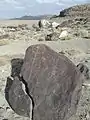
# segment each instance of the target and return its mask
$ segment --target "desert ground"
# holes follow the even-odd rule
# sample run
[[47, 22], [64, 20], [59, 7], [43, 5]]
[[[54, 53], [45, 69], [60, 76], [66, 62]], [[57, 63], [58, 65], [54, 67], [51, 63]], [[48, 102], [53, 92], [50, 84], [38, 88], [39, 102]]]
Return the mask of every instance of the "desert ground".
[[[11, 68], [11, 62], [10, 64], [11, 59], [16, 58], [24, 58], [25, 52], [25, 51], [30, 45], [37, 44], [45, 44], [57, 52], [63, 52], [76, 66], [78, 63], [82, 63], [85, 64], [90, 70], [90, 20], [89, 22], [90, 19], [83, 18], [81, 19], [79, 18], [74, 21], [73, 20], [69, 21], [68, 20], [63, 18], [60, 20], [54, 18], [54, 19], [48, 21], [58, 23], [61, 25], [56, 29], [54, 26], [48, 27], [48, 23], [46, 24], [41, 28], [39, 28], [38, 23], [38, 21], [24, 20], [1, 20], [0, 23], [0, 120], [29, 120], [29, 118], [25, 118], [18, 115], [12, 110], [5, 99], [4, 88], [5, 90], [6, 81], [8, 76], [10, 76]], [[77, 111], [75, 115], [70, 118], [70, 120], [90, 120], [90, 79], [87, 80], [86, 77], [85, 79], [82, 86], [82, 94], [79, 103]], [[61, 35], [64, 30], [64, 32], [66, 31], [65, 35]], [[68, 21], [63, 24], [62, 21]]]

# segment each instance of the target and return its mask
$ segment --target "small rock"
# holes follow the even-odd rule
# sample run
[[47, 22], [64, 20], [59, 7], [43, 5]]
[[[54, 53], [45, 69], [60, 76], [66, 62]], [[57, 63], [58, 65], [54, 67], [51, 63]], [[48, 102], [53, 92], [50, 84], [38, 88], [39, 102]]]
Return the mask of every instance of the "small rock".
[[77, 66], [81, 73], [83, 73], [83, 74], [87, 80], [88, 78], [89, 80], [89, 70], [87, 66], [81, 63], [80, 62]]
[[45, 37], [45, 41], [52, 41], [52, 39], [53, 33], [49, 34], [46, 36]]
[[2, 35], [1, 34], [0, 39], [4, 39], [9, 38], [9, 34], [4, 34], [6, 35]]
[[12, 28], [8, 31], [15, 32], [17, 30], [13, 28]]
[[44, 41], [44, 39], [43, 38], [39, 38], [38, 41]]
[[52, 25], [53, 28], [55, 28], [59, 26], [59, 23], [53, 22]]
[[65, 31], [62, 31], [59, 37], [59, 38], [63, 40], [67, 39], [68, 35], [68, 33], [65, 29]]
[[85, 38], [89, 39], [90, 37], [90, 35], [88, 31], [86, 30], [81, 30], [79, 31], [81, 38]]
[[52, 24], [50, 22], [44, 19], [42, 21], [41, 19], [38, 23], [39, 28], [46, 28], [50, 26]]
[[40, 29], [37, 25], [33, 24], [32, 26], [36, 31], [40, 31]]
[[17, 26], [19, 27], [19, 28], [23, 30], [27, 29], [27, 24], [22, 24]]

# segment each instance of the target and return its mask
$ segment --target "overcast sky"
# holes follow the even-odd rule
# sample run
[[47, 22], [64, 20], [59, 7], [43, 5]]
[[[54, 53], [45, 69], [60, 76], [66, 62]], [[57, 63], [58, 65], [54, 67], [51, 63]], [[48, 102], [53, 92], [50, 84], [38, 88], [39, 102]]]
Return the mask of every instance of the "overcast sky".
[[61, 12], [59, 11], [70, 6], [72, 6], [78, 4], [90, 3], [90, 0], [0, 0], [0, 18], [9, 18], [18, 17], [26, 15], [35, 15], [33, 16], [37, 15], [48, 14], [53, 14]]

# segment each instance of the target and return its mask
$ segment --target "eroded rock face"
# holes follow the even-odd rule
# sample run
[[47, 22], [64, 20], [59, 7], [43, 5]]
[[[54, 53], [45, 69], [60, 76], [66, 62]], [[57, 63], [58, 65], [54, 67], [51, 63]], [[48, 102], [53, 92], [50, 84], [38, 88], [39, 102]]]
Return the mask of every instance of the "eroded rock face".
[[[33, 45], [29, 47], [26, 51], [26, 52], [23, 65], [21, 69], [20, 76], [20, 78], [14, 76], [14, 80], [13, 83], [8, 91], [9, 91], [9, 97], [8, 101], [11, 106], [16, 113], [23, 116], [27, 116], [30, 117], [30, 116], [29, 112], [33, 109], [33, 119], [36, 120], [68, 120], [68, 118], [76, 112], [76, 110], [79, 100], [81, 91], [82, 81], [82, 75], [80, 71], [77, 68], [68, 58], [61, 54], [59, 54], [54, 51], [45, 45], [44, 44], [41, 44], [37, 45]], [[33, 108], [32, 106], [30, 110], [30, 95], [32, 99]], [[23, 82], [25, 86], [26, 84], [26, 88], [25, 90], [22, 86], [21, 88], [21, 82]], [[21, 101], [23, 100], [24, 102]], [[20, 95], [20, 99], [19, 97]], [[23, 108], [23, 112], [22, 110]]]

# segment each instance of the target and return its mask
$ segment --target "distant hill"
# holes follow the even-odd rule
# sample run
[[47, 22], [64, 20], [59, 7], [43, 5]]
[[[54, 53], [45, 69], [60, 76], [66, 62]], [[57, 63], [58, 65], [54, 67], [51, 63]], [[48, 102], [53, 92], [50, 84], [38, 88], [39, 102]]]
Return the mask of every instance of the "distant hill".
[[19, 18], [14, 18], [11, 20], [37, 20], [46, 19], [52, 16], [50, 15], [41, 15], [37, 16], [23, 16]]

